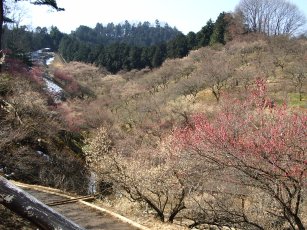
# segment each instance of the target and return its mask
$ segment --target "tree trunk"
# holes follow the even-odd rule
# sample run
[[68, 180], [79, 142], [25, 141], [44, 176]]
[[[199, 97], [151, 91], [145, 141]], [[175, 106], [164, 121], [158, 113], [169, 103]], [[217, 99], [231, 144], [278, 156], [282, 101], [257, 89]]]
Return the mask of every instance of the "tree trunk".
[[300, 218], [296, 215], [295, 214], [294, 219], [296, 224], [299, 230], [305, 230], [305, 227], [302, 222]]
[[217, 90], [216, 92], [215, 89], [212, 89], [212, 92], [217, 102], [218, 103], [219, 103], [220, 95], [219, 91]]
[[0, 176], [0, 203], [9, 209], [21, 216], [27, 219], [34, 224], [40, 228], [44, 230], [53, 230], [57, 229], [68, 230], [85, 230], [79, 226], [47, 206], [35, 198], [11, 183], [4, 178]]
[[182, 210], [186, 208], [184, 204], [184, 200], [186, 195], [185, 189], [183, 189], [181, 195], [180, 199], [179, 199], [178, 203], [172, 211], [172, 212], [168, 220], [171, 223], [173, 223], [174, 219], [178, 213]]
[[[2, 49], [2, 36], [3, 30], [4, 14], [3, 16], [4, 12], [4, 9], [3, 0], [0, 0], [0, 59], [1, 59], [3, 54]], [[0, 63], [0, 74], [2, 71], [2, 63]]]
[[168, 222], [173, 223], [174, 219], [178, 213], [182, 210], [186, 208], [182, 202], [178, 208], [174, 209], [170, 216], [168, 220]]
[[157, 215], [162, 222], [165, 222], [165, 217], [163, 211], [164, 210], [161, 210], [149, 199], [141, 193], [142, 192], [137, 191], [138, 195], [152, 208], [157, 212]]
[[293, 228], [300, 230], [305, 230], [305, 227], [302, 222], [300, 218], [297, 214], [295, 214], [292, 212], [291, 212], [289, 208], [286, 208], [288, 213], [288, 216], [290, 220], [289, 222], [291, 221], [295, 227]]
[[[2, 51], [2, 36], [3, 30], [4, 14], [4, 7], [3, 0], [0, 0], [0, 51]], [[0, 62], [0, 72], [2, 72], [2, 65]], [[2, 58], [3, 52], [0, 52], [0, 59]]]
[[2, 34], [3, 30], [4, 14], [4, 9], [3, 0], [0, 0], [0, 51], [2, 48]]

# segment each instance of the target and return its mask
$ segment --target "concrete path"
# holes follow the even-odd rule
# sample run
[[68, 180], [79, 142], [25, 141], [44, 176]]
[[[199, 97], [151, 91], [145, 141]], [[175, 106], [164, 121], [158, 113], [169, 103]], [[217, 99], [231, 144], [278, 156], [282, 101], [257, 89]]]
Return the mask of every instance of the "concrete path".
[[[96, 206], [88, 202], [82, 201], [72, 203], [68, 203], [54, 206], [51, 207], [80, 226], [86, 229], [91, 230], [106, 230], [110, 229], [115, 230], [149, 230], [149, 229], [134, 222], [120, 215]], [[66, 194], [59, 194], [60, 190], [53, 189], [40, 186], [26, 185], [19, 183], [15, 183], [16, 185], [21, 187], [22, 189], [41, 201], [46, 204], [50, 203], [64, 200], [68, 198], [76, 198]]]

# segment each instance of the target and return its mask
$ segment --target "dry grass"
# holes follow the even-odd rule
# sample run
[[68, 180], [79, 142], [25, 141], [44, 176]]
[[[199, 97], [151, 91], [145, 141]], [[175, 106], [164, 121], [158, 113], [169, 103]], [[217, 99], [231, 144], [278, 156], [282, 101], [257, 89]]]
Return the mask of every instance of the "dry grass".
[[95, 202], [96, 205], [100, 205], [109, 209], [132, 220], [153, 230], [187, 230], [190, 229], [184, 226], [180, 226], [179, 223], [173, 223], [175, 224], [167, 223], [163, 223], [156, 218], [153, 212], [147, 209], [146, 205], [142, 205], [136, 202], [132, 202], [124, 196], [120, 196], [112, 199], [108, 198]]
[[55, 54], [55, 58], [53, 62], [50, 64], [50, 68], [61, 68], [65, 66], [65, 62], [59, 54]]

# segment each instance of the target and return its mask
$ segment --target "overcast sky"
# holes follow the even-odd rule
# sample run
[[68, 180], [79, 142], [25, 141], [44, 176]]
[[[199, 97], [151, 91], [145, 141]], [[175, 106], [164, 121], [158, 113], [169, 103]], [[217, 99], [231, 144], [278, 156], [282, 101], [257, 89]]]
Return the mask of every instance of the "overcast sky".
[[[126, 20], [130, 22], [148, 21], [152, 23], [157, 19], [161, 22], [166, 22], [171, 26], [176, 28], [186, 34], [191, 31], [198, 32], [206, 23], [209, 19], [216, 20], [217, 16], [223, 11], [228, 12], [233, 12], [239, 0], [85, 0], [57, 0], [58, 6], [65, 8], [64, 12], [53, 12], [47, 7], [26, 5], [27, 11], [27, 17], [24, 17], [23, 24], [30, 25], [34, 28], [38, 26], [44, 26], [48, 28], [52, 25], [56, 26], [63, 32], [69, 33], [80, 25], [85, 25], [93, 27], [99, 22], [105, 25], [110, 22], [120, 23]], [[290, 2], [295, 3], [307, 18], [307, 0], [291, 0]]]

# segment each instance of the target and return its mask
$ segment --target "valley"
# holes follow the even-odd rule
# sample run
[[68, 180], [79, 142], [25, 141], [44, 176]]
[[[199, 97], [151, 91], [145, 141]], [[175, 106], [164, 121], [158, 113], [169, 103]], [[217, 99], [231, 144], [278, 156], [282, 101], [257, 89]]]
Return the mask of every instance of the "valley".
[[[33, 188], [55, 190], [63, 197], [95, 197], [88, 206], [95, 205], [117, 215], [126, 217], [141, 228], [157, 230], [215, 229], [284, 230], [305, 230], [307, 225], [307, 135], [307, 37], [296, 30], [303, 25], [304, 17], [294, 5], [287, 1], [241, 0], [234, 12], [221, 12], [215, 21], [209, 20], [199, 32], [184, 34], [166, 23], [161, 25], [158, 19], [152, 26], [149, 22], [137, 23], [104, 24], [97, 23], [95, 27], [81, 26], [69, 34], [63, 33], [55, 27], [32, 30], [3, 22], [1, 35], [0, 108], [0, 176], [15, 182], [35, 196], [52, 205], [61, 199]], [[87, 229], [130, 229], [131, 225], [120, 223], [100, 213], [90, 211], [83, 201], [69, 203], [55, 208]], [[15, 199], [2, 193], [4, 186], [0, 187], [0, 229], [35, 229], [34, 225], [8, 211], [5, 201]], [[41, 1], [54, 9], [61, 11], [56, 5]]]

